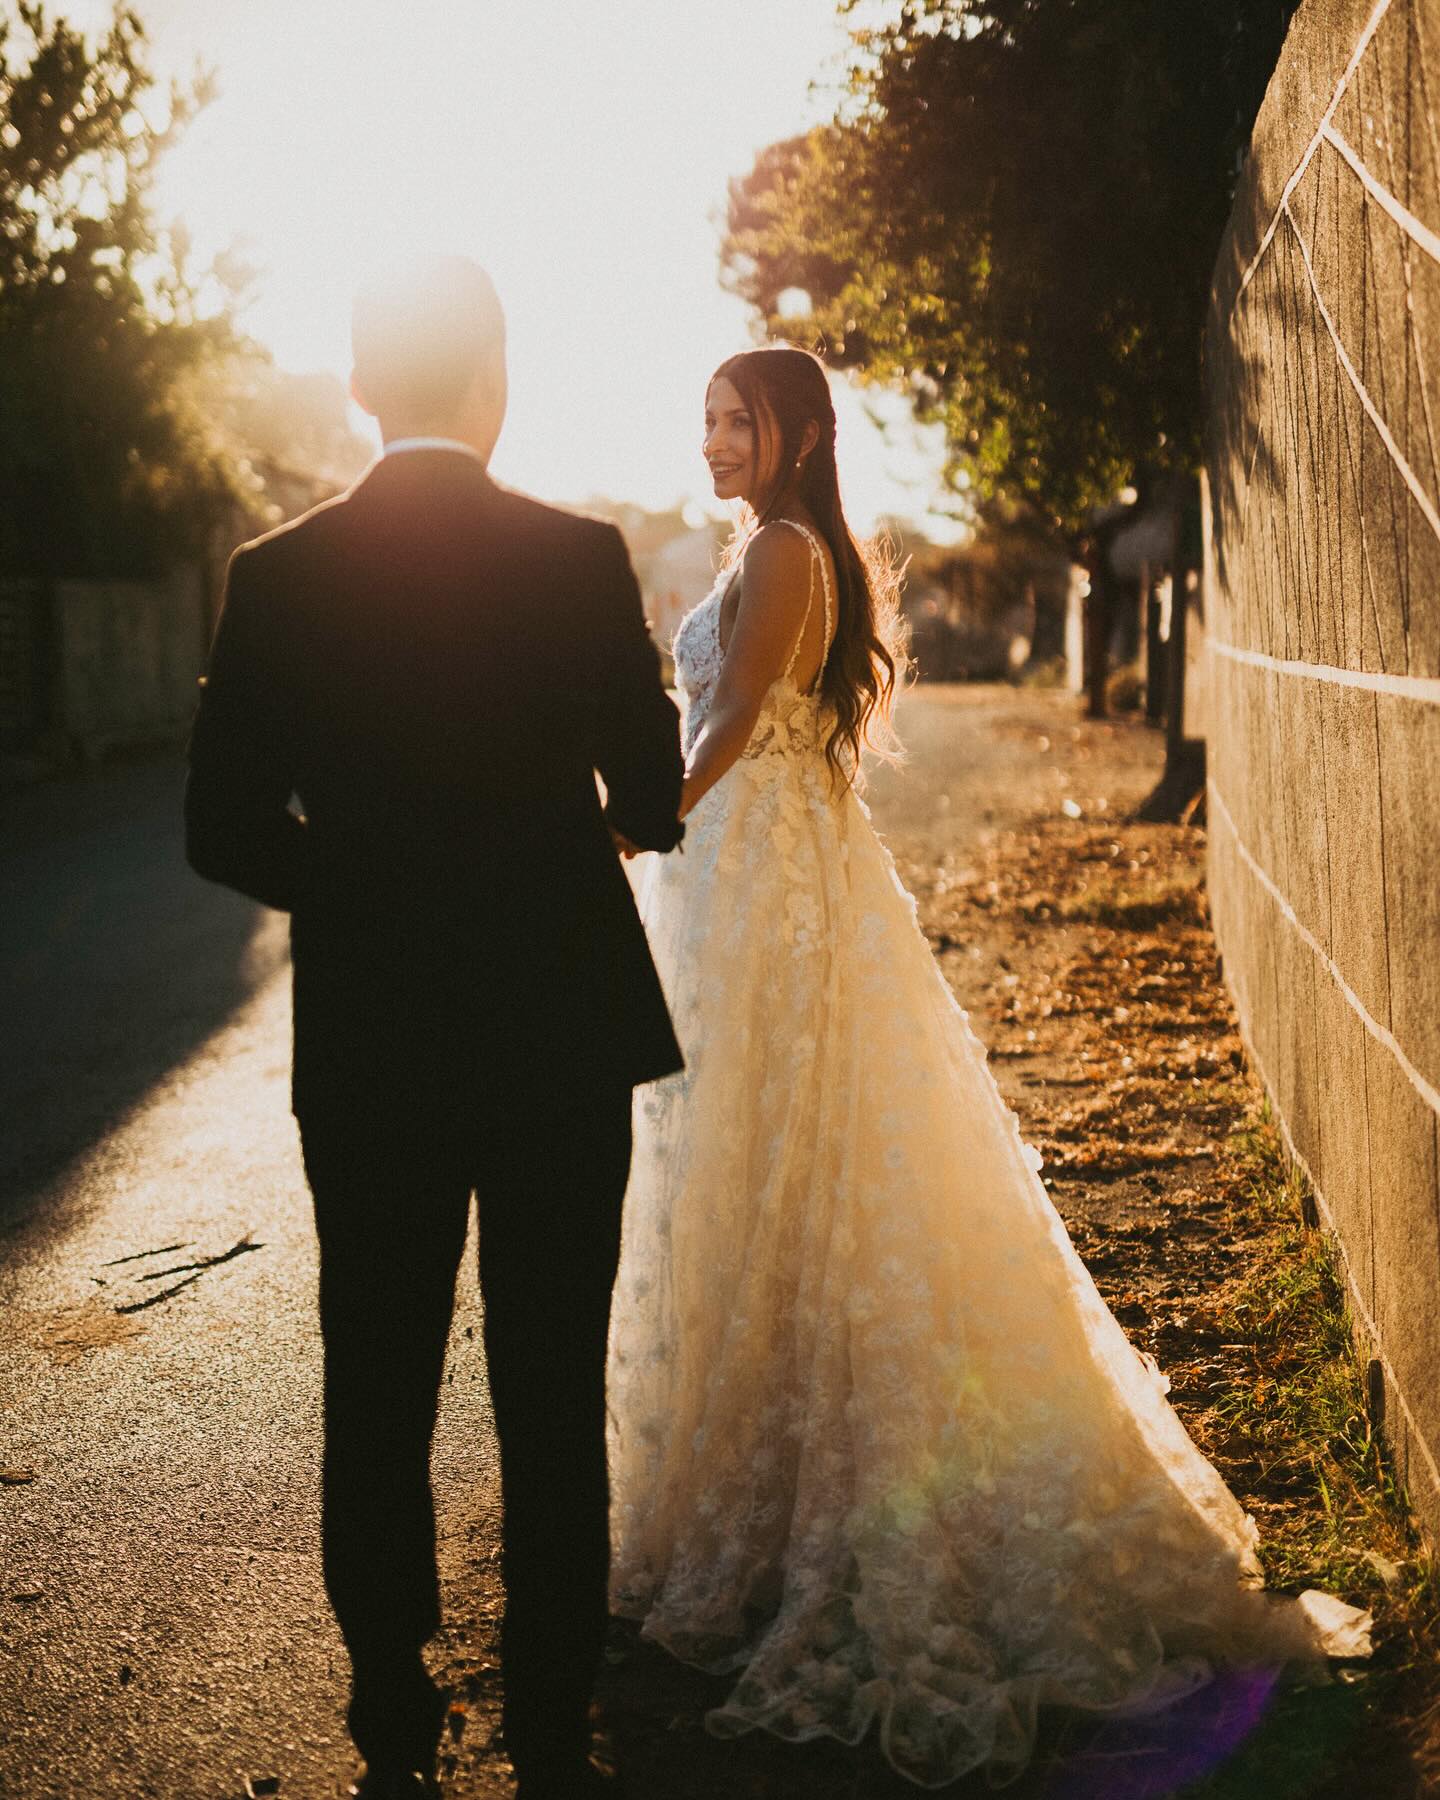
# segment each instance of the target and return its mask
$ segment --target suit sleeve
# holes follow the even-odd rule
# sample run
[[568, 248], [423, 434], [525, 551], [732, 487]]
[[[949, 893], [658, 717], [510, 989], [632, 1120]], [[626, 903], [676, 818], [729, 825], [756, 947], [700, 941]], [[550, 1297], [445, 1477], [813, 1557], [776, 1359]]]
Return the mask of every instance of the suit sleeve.
[[606, 601], [601, 629], [605, 638], [603, 678], [599, 684], [596, 764], [608, 794], [606, 817], [613, 828], [641, 849], [673, 850], [685, 832], [678, 819], [683, 771], [678, 712], [660, 677], [660, 660], [644, 619], [641, 597], [622, 535], [614, 527], [607, 529], [601, 560]]
[[307, 847], [305, 825], [288, 809], [293, 791], [293, 772], [280, 725], [280, 697], [268, 672], [270, 664], [253, 582], [251, 555], [242, 549], [230, 561], [220, 617], [190, 741], [185, 804], [186, 856], [195, 872], [279, 910], [291, 910], [302, 889]]

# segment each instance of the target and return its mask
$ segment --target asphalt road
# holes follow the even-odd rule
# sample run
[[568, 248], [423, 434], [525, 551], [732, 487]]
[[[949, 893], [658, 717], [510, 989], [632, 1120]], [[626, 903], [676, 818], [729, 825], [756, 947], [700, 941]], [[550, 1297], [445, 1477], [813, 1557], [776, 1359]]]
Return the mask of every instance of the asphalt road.
[[[282, 1795], [338, 1795], [351, 1762], [341, 1720], [345, 1664], [318, 1575], [319, 1355], [313, 1308], [315, 1249], [288, 1100], [289, 1011], [286, 921], [192, 877], [180, 857], [178, 766], [152, 764], [34, 790], [11, 802], [0, 838], [0, 1472], [0, 1795], [6, 1800], [239, 1797], [247, 1777], [283, 1777]], [[446, 1577], [455, 1587], [494, 1586], [496, 1463], [481, 1361], [473, 1268], [460, 1287], [449, 1385], [434, 1458]], [[185, 1267], [249, 1242], [255, 1246], [206, 1271]]]
[[[134, 766], [11, 796], [0, 831], [0, 1657], [0, 1796], [5, 1800], [234, 1800], [250, 1781], [279, 1778], [281, 1798], [339, 1795], [352, 1766], [342, 1723], [345, 1661], [320, 1585], [318, 1557], [319, 1351], [313, 1314], [314, 1246], [287, 1092], [289, 1015], [285, 921], [191, 878], [180, 857], [178, 766]], [[1064, 695], [924, 689], [905, 706], [912, 767], [877, 780], [872, 797], [879, 826], [938, 859], [964, 854], [978, 833], [1059, 803], [1084, 780], [1071, 755], [1072, 702]], [[495, 1608], [498, 1499], [472, 1254], [464, 1263], [434, 1464], [452, 1664], [483, 1645]], [[465, 1761], [446, 1793], [468, 1797], [506, 1792], [496, 1762]], [[1140, 792], [1155, 755], [1152, 734], [1138, 734], [1134, 785]]]

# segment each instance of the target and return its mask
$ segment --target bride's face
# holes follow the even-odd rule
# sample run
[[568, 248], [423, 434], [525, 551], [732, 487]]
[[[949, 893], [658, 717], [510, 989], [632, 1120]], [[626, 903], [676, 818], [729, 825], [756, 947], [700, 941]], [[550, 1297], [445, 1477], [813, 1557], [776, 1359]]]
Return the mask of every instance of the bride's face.
[[710, 386], [706, 395], [703, 452], [710, 469], [716, 497], [725, 500], [739, 499], [753, 502], [759, 487], [759, 436], [754, 416], [731, 381], [720, 376]]

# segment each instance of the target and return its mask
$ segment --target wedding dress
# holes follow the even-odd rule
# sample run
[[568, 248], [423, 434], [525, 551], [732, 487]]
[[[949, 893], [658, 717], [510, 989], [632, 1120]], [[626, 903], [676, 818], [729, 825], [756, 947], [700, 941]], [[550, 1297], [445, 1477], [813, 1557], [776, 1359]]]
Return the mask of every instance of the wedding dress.
[[[610, 1337], [613, 1607], [682, 1659], [739, 1676], [709, 1728], [857, 1742], [873, 1725], [892, 1766], [925, 1787], [987, 1764], [993, 1780], [1019, 1773], [1032, 1753], [1040, 1704], [1109, 1710], [1161, 1706], [1209, 1678], [1214, 1665], [1368, 1653], [1370, 1616], [1314, 1590], [1292, 1601], [1261, 1592], [1255, 1526], [1181, 1426], [1155, 1363], [1131, 1346], [1075, 1252], [972, 1031], [917, 926], [915, 909], [854, 790], [836, 791], [824, 753], [830, 715], [793, 681], [793, 660], [767, 696], [747, 751], [690, 815], [683, 854], [644, 859], [639, 902], [687, 1061], [685, 1072], [637, 1091], [635, 1149]], [[673, 647], [692, 743], [721, 669], [719, 585], [683, 621]], [[823, 599], [827, 649], [835, 627], [828, 566], [807, 529]]]

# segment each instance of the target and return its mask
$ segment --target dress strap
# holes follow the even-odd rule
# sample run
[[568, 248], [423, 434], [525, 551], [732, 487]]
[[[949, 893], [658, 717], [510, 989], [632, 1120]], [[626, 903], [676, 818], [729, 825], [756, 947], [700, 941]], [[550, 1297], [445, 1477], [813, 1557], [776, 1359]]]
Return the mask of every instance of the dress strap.
[[[788, 679], [791, 675], [802, 644], [813, 605], [814, 593], [814, 564], [812, 559], [808, 567], [808, 585], [806, 607], [802, 620], [783, 674]], [[776, 521], [784, 523], [792, 523], [789, 521]]]
[[833, 601], [829, 572], [818, 537], [810, 528], [794, 520], [780, 517], [770, 523], [787, 525], [799, 532], [809, 543], [813, 558], [810, 569], [810, 582], [805, 613], [792, 651], [783, 674], [787, 679], [791, 674], [803, 640], [814, 597], [814, 566], [818, 562], [822, 576], [824, 596], [824, 637], [821, 664], [822, 671], [833, 641], [834, 630]]

